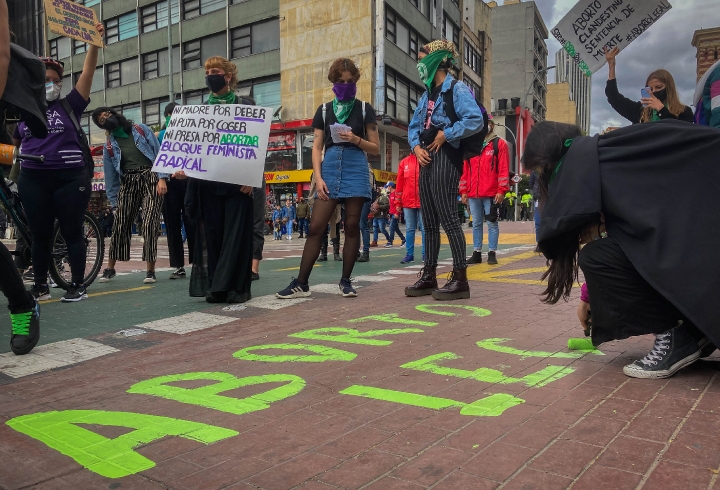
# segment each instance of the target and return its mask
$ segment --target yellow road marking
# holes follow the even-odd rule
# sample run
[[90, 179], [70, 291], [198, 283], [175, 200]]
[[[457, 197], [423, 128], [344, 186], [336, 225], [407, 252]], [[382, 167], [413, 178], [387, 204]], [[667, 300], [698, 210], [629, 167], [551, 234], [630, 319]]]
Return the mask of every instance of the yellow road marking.
[[[273, 271], [289, 271], [298, 270], [300, 269], [299, 265], [298, 267], [287, 268], [281, 269], [277, 269]], [[313, 267], [322, 267], [322, 265], [318, 264], [314, 264]]]
[[[117, 290], [94, 293], [88, 294], [88, 297], [94, 297], [122, 293], [138, 291], [151, 289], [155, 286], [143, 286], [139, 287], [122, 290]], [[60, 299], [50, 299], [52, 300], [41, 301], [41, 304], [53, 303], [60, 302]]]

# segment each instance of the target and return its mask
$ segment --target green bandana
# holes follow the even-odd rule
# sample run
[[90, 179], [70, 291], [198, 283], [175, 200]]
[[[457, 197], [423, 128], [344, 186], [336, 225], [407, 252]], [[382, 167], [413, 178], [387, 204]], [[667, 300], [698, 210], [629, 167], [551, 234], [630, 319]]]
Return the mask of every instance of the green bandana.
[[227, 94], [221, 95], [216, 95], [211, 93], [208, 100], [208, 104], [235, 104], [236, 96], [234, 92], [231, 90], [226, 93]]
[[447, 59], [453, 59], [453, 52], [446, 50], [437, 50], [425, 56], [425, 57], [418, 61], [417, 67], [421, 80], [427, 87], [429, 91], [431, 91], [434, 78], [440, 64]]
[[349, 101], [338, 101], [336, 97], [332, 102], [333, 104], [333, 111], [337, 120], [340, 124], [344, 124], [348, 118], [354, 106], [355, 102], [355, 98]]
[[[551, 176], [550, 183], [551, 184], [552, 184], [560, 169], [564, 161], [564, 156], [563, 156], [558, 163], [553, 172]], [[569, 149], [575, 139], [567, 139], [564, 143], [564, 147]]]
[[166, 128], [170, 126], [170, 124], [171, 116], [167, 116], [165, 119], [165, 126]]
[[121, 126], [110, 133], [116, 138], [121, 138], [125, 139], [129, 138], [129, 136], [126, 132], [122, 126]]

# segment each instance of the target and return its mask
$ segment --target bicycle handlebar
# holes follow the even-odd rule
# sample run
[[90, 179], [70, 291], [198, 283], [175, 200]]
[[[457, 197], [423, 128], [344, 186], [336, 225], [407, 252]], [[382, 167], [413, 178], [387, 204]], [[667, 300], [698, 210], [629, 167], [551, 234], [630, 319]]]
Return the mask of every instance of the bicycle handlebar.
[[23, 154], [18, 154], [16, 158], [19, 159], [32, 161], [40, 163], [42, 163], [46, 160], [44, 156], [39, 156]]

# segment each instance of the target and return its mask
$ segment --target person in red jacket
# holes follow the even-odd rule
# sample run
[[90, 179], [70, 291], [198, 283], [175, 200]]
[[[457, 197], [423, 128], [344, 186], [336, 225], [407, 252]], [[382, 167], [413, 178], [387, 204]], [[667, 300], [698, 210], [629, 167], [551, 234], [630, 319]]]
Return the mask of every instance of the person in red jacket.
[[402, 211], [401, 207], [397, 206], [396, 193], [396, 186], [394, 182], [389, 182], [385, 185], [389, 192], [390, 207], [389, 211], [390, 215], [390, 222], [389, 226], [390, 232], [390, 240], [385, 246], [385, 248], [392, 248], [394, 239], [396, 233], [401, 238], [401, 246], [404, 246], [406, 241], [404, 236], [399, 227]]
[[509, 156], [507, 143], [494, 133], [494, 122], [489, 120], [489, 131], [485, 139], [485, 144], [482, 154], [464, 162], [464, 171], [460, 181], [460, 191], [462, 202], [469, 205], [473, 220], [473, 240], [474, 252], [468, 260], [468, 264], [477, 264], [482, 262], [481, 250], [483, 245], [483, 222], [485, 217], [488, 221], [489, 243], [488, 264], [497, 264], [496, 253], [499, 236], [499, 232], [497, 206], [502, 203], [505, 194], [509, 188]]
[[420, 167], [415, 155], [411, 154], [400, 162], [398, 167], [397, 186], [394, 194], [396, 207], [403, 210], [406, 223], [406, 257], [400, 262], [403, 264], [414, 262], [415, 237], [416, 228], [420, 228], [422, 240], [422, 260], [425, 261], [425, 233], [421, 215], [419, 185]]

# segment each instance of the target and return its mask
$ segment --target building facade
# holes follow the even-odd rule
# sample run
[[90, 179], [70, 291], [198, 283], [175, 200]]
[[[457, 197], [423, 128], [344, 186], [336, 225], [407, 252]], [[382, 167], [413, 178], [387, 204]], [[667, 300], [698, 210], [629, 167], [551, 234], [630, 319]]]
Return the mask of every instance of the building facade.
[[565, 123], [569, 124], [578, 125], [578, 121], [579, 117], [576, 103], [572, 98], [571, 86], [569, 82], [562, 82], [558, 83], [548, 84], [547, 101], [547, 109], [546, 120]]
[[7, 0], [10, 24], [10, 29], [14, 36], [11, 41], [34, 53], [38, 54], [42, 54], [45, 47], [45, 32], [43, 27], [44, 11], [44, 4], [43, 0]]
[[488, 4], [492, 7], [492, 31], [494, 53], [492, 62], [493, 72], [493, 85], [492, 98], [496, 101], [496, 108], [502, 108], [511, 100], [512, 109], [519, 104], [531, 111], [533, 118], [537, 121], [543, 120], [546, 114], [547, 72], [546, 74], [548, 52], [546, 44], [548, 37], [548, 31], [534, 1], [506, 0], [502, 6], [493, 1]]
[[[320, 104], [334, 97], [326, 74], [332, 61], [340, 56], [353, 59], [364, 72], [358, 86], [358, 98], [370, 102], [377, 112], [381, 141], [381, 155], [370, 159], [379, 181], [392, 179], [399, 161], [411, 152], [407, 142], [407, 125], [424, 90], [416, 70], [418, 48], [438, 36], [455, 41], [462, 56], [457, 74], [472, 88], [479, 102], [490, 105], [490, 8], [480, 0], [171, 0], [169, 17], [167, 0], [85, 0], [85, 4], [94, 8], [106, 26], [106, 47], [101, 51], [92, 90], [91, 103], [81, 122], [93, 145], [105, 141], [104, 132], [92, 124], [89, 115], [96, 106], [111, 106], [130, 119], [152, 125], [161, 124], [163, 111], [171, 99], [183, 104], [201, 104], [209, 97], [202, 62], [212, 54], [227, 57], [237, 65], [240, 82], [236, 93], [253, 96], [258, 104], [271, 107], [278, 113], [272, 127], [265, 176], [279, 198], [309, 190], [313, 134], [310, 122]], [[48, 32], [47, 54], [65, 62], [64, 94], [69, 91], [82, 70], [86, 45]], [[173, 93], [170, 97], [168, 46], [168, 16], [171, 20]]]
[[697, 62], [697, 81], [701, 78], [710, 67], [720, 59], [720, 26], [715, 28], [703, 29], [695, 31], [691, 43], [697, 50], [696, 56]]
[[[577, 123], [586, 135], [590, 133], [591, 102], [592, 86], [592, 78], [585, 75], [579, 67], [564, 49], [560, 49], [555, 55], [555, 83], [569, 83], [569, 99], [575, 103], [577, 112]], [[550, 101], [548, 101], [548, 112], [550, 112]]]

